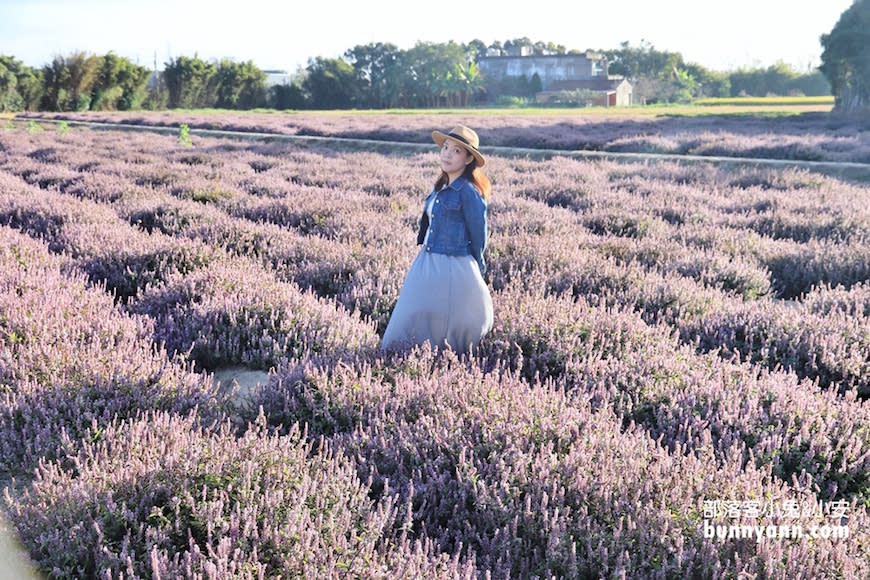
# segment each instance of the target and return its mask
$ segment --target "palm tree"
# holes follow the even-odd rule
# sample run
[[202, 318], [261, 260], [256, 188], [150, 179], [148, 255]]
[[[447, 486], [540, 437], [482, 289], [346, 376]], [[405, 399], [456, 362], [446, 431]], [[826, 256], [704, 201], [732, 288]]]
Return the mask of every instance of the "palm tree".
[[454, 76], [457, 80], [458, 90], [462, 106], [468, 106], [472, 100], [474, 95], [478, 94], [484, 90], [484, 81], [478, 66], [475, 62], [471, 62], [466, 66], [457, 63], [454, 70]]

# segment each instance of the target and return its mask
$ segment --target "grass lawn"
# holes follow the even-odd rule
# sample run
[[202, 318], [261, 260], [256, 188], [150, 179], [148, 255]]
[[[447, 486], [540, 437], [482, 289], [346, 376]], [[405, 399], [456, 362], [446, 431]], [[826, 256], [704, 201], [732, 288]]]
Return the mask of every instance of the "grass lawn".
[[[834, 105], [834, 96], [819, 97], [745, 97], [700, 99], [691, 104], [638, 105], [623, 107], [494, 107], [415, 109], [364, 109], [342, 110], [291, 110], [257, 109], [249, 111], [231, 111], [235, 114], [264, 114], [285, 115], [289, 114], [322, 115], [435, 115], [454, 116], [458, 115], [501, 116], [506, 115], [529, 116], [623, 116], [631, 117], [694, 116], [732, 114], [741, 115], [759, 114], [764, 115], [792, 115], [810, 112], [830, 112]], [[168, 112], [182, 114], [228, 114], [226, 109], [176, 109]]]

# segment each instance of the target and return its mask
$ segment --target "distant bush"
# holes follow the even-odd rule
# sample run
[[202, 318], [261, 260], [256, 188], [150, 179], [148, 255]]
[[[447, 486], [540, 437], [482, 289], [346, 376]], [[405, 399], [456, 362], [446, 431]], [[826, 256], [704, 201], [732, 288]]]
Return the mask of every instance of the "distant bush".
[[497, 99], [495, 104], [499, 107], [516, 108], [526, 106], [529, 102], [527, 98], [510, 95], [500, 95]]

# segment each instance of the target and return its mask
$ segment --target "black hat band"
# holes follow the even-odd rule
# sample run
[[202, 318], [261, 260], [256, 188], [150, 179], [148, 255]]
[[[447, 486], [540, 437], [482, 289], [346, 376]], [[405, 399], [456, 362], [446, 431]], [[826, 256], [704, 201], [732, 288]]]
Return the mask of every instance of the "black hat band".
[[455, 133], [451, 132], [447, 136], [451, 138], [461, 142], [470, 147], [476, 151], [478, 148], [473, 145], [464, 137]]

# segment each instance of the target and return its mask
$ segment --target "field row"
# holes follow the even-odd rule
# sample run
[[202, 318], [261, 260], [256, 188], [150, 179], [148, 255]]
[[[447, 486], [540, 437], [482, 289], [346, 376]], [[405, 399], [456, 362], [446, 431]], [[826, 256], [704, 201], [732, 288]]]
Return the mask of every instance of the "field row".
[[[709, 351], [720, 349], [772, 367], [785, 366], [828, 387], [867, 390], [867, 343], [860, 330], [866, 324], [865, 309], [870, 268], [870, 213], [862, 201], [867, 189], [799, 172], [726, 174], [707, 167], [621, 166], [556, 159], [546, 162], [516, 161], [495, 166], [493, 178], [505, 193], [493, 203], [489, 282], [496, 290], [513, 280], [556, 293], [568, 292], [641, 310], [648, 322], [664, 322], [679, 330], [684, 341]], [[178, 149], [169, 138], [139, 135], [140, 148], [95, 162], [74, 148], [9, 145], [6, 171], [45, 192], [16, 194], [14, 183], [9, 184], [3, 222], [47, 238], [54, 247], [87, 257], [82, 266], [94, 280], [103, 281], [125, 301], [165, 278], [174, 267], [182, 274], [209, 261], [214, 248], [270, 266], [276, 276], [370, 318], [382, 331], [414, 251], [411, 243], [419, 199], [425, 194], [426, 156], [415, 156], [406, 167], [384, 167], [381, 156], [362, 153], [345, 156], [288, 149], [278, 145], [253, 146], [216, 141], [211, 151]], [[71, 145], [89, 135], [87, 131], [71, 137], [42, 137]], [[152, 144], [170, 148], [166, 162], [147, 150]], [[841, 309], [824, 307], [835, 295], [848, 302]], [[105, 138], [100, 146], [112, 148], [125, 135]]]
[[[558, 113], [526, 115], [507, 112], [459, 112], [454, 120], [476, 128], [484, 148], [494, 146], [526, 148], [676, 154], [689, 155], [870, 163], [870, 126], [866, 119], [837, 116], [823, 112], [752, 117], [739, 114], [688, 116], [651, 116], [616, 114], [609, 116]], [[444, 123], [444, 114], [334, 113], [295, 114], [291, 113], [163, 112], [138, 111], [126, 113], [31, 113], [19, 115], [19, 119], [54, 119], [176, 127], [185, 124], [192, 128], [294, 135], [323, 136], [430, 144], [430, 131]]]

